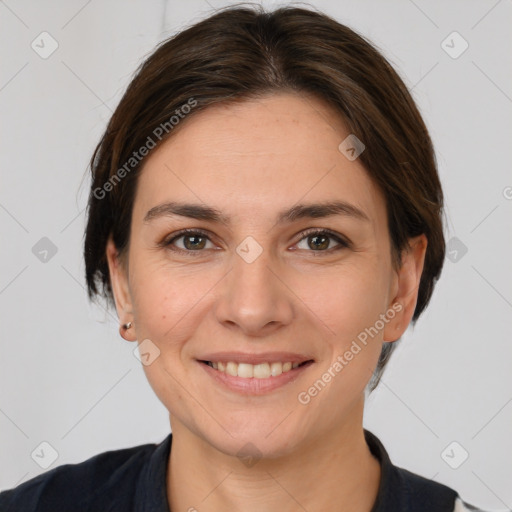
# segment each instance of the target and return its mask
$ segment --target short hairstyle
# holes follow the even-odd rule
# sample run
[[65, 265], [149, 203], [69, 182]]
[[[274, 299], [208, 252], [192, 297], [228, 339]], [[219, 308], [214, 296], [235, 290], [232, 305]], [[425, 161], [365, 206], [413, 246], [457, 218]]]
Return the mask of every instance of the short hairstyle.
[[[84, 250], [86, 279], [89, 296], [102, 295], [112, 303], [112, 291], [106, 255], [106, 245], [110, 235], [121, 257], [128, 246], [137, 179], [145, 159], [132, 156], [139, 148], [160, 145], [187, 121], [179, 122], [186, 112], [188, 118], [215, 104], [245, 101], [274, 93], [287, 92], [315, 97], [327, 103], [365, 147], [359, 158], [369, 176], [383, 194], [385, 200], [393, 263], [398, 269], [401, 251], [407, 248], [408, 239], [424, 233], [428, 242], [413, 320], [414, 324], [428, 303], [443, 266], [445, 247], [442, 222], [443, 197], [433, 146], [427, 128], [404, 82], [375, 46], [348, 27], [317, 11], [286, 6], [269, 12], [258, 6], [225, 8], [163, 42], [140, 66], [111, 118], [91, 160], [92, 183], [89, 195]], [[376, 387], [396, 343], [385, 342], [370, 385], [370, 391]]]

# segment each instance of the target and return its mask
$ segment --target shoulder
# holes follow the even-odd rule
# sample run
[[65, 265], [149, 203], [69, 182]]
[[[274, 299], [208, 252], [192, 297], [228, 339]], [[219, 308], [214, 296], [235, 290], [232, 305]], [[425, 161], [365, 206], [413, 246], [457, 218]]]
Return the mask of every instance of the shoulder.
[[[445, 485], [426, 478], [402, 468], [394, 466], [401, 475], [408, 493], [411, 499], [411, 504], [420, 501], [426, 506], [426, 510], [445, 510], [448, 512], [491, 512], [490, 510], [486, 510], [468, 503], [463, 500], [455, 490]], [[512, 512], [508, 509], [500, 512]], [[499, 512], [494, 510], [493, 512]]]
[[406, 510], [412, 512], [485, 512], [479, 508], [464, 502], [456, 491], [448, 486], [417, 474], [393, 464], [381, 441], [373, 434], [365, 429], [365, 438], [372, 454], [378, 459], [381, 465], [381, 479], [376, 503], [371, 512], [386, 512], [390, 510]]
[[403, 479], [404, 485], [408, 495], [412, 503], [421, 502], [427, 509], [434, 510], [444, 510], [451, 512], [486, 512], [485, 510], [463, 501], [455, 490], [445, 485], [426, 478], [402, 468], [396, 467]]
[[[143, 466], [155, 448], [156, 444], [147, 444], [124, 449], [103, 452], [80, 463], [62, 465], [27, 481], [14, 488], [0, 493], [0, 512], [22, 511], [29, 512], [64, 511], [68, 510], [79, 511], [91, 509], [94, 503], [101, 503], [106, 506], [111, 500], [122, 511], [124, 503], [129, 504], [133, 496], [137, 479]], [[111, 510], [106, 507], [102, 510]]]
[[[490, 512], [465, 502], [459, 497], [458, 497], [455, 502], [455, 506], [453, 512]], [[510, 508], [506, 511], [501, 511], [504, 512], [510, 512]], [[498, 511], [493, 511], [496, 512]]]
[[[449, 512], [453, 511], [454, 504], [458, 496], [457, 492], [451, 488], [441, 483], [429, 479], [398, 466], [394, 466], [394, 469], [398, 475], [404, 498], [409, 506], [414, 506], [421, 510], [436, 510]], [[422, 507], [417, 506], [420, 502]]]

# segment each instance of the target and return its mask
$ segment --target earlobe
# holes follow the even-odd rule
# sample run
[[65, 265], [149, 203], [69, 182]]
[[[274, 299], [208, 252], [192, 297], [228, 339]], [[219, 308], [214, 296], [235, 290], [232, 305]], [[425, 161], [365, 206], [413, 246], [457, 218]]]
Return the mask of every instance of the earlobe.
[[384, 330], [384, 341], [392, 342], [398, 340], [403, 334], [407, 328], [413, 316], [417, 301], [419, 288], [424, 265], [426, 250], [428, 242], [426, 236], [423, 234], [409, 240], [408, 247], [402, 251], [401, 258], [401, 266], [396, 272], [396, 276], [392, 295], [393, 297], [389, 307], [389, 311], [393, 310], [395, 313], [392, 319], [386, 326]]
[[120, 324], [119, 329], [120, 336], [127, 341], [133, 342], [132, 341], [137, 341], [136, 335], [133, 329], [134, 329], [133, 323], [131, 321], [129, 322], [124, 324]]
[[106, 255], [109, 269], [111, 286], [116, 308], [120, 322], [120, 326], [119, 331], [121, 336], [128, 341], [136, 341], [136, 336], [133, 321], [131, 296], [128, 283], [127, 272], [125, 266], [119, 257], [119, 253], [112, 239], [109, 238], [106, 248]]

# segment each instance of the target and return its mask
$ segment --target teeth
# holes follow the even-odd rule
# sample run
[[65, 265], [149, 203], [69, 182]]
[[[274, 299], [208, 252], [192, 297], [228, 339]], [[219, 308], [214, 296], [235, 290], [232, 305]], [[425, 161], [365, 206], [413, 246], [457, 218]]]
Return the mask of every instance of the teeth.
[[209, 362], [208, 364], [215, 369], [219, 371], [224, 372], [232, 376], [236, 376], [244, 378], [252, 378], [263, 379], [271, 377], [276, 377], [295, 368], [299, 367], [300, 363], [284, 362], [262, 363], [254, 365], [246, 363], [240, 363], [238, 364], [232, 361], [226, 363], [220, 362]]
[[270, 370], [271, 376], [276, 376], [280, 375], [283, 371], [283, 367], [282, 363], [279, 362], [275, 362], [270, 365]]
[[228, 375], [237, 376], [238, 374], [238, 364], [237, 364], [233, 362], [228, 362], [226, 366], [226, 373], [230, 374]]
[[[267, 362], [262, 364], [254, 365], [253, 368], [253, 376], [256, 378], [269, 378], [271, 374], [270, 370], [270, 366]], [[239, 365], [239, 376], [240, 374], [240, 366], [242, 365]]]
[[[239, 363], [241, 364], [238, 364], [238, 369], [237, 374], [239, 377], [248, 378], [252, 378], [253, 376], [254, 366], [250, 364], [243, 363]], [[228, 363], [228, 365], [231, 364], [236, 364], [234, 363]]]

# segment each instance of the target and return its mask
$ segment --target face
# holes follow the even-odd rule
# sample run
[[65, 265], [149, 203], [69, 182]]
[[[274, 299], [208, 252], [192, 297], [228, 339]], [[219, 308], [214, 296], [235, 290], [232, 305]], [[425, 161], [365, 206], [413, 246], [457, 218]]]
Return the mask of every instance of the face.
[[234, 105], [214, 106], [185, 120], [179, 131], [148, 157], [140, 176], [133, 211], [129, 249], [121, 263], [111, 242], [106, 248], [120, 321], [133, 321], [129, 334], [149, 352], [144, 370], [154, 391], [170, 412], [172, 431], [185, 431], [212, 449], [234, 455], [248, 442], [267, 457], [276, 457], [329, 438], [333, 433], [361, 422], [364, 389], [378, 361], [383, 341], [395, 341], [403, 333], [413, 313], [426, 244], [423, 236], [413, 240], [400, 269], [393, 268], [385, 201], [358, 159], [350, 160], [337, 148], [349, 133], [339, 118], [320, 100], [283, 93]]

